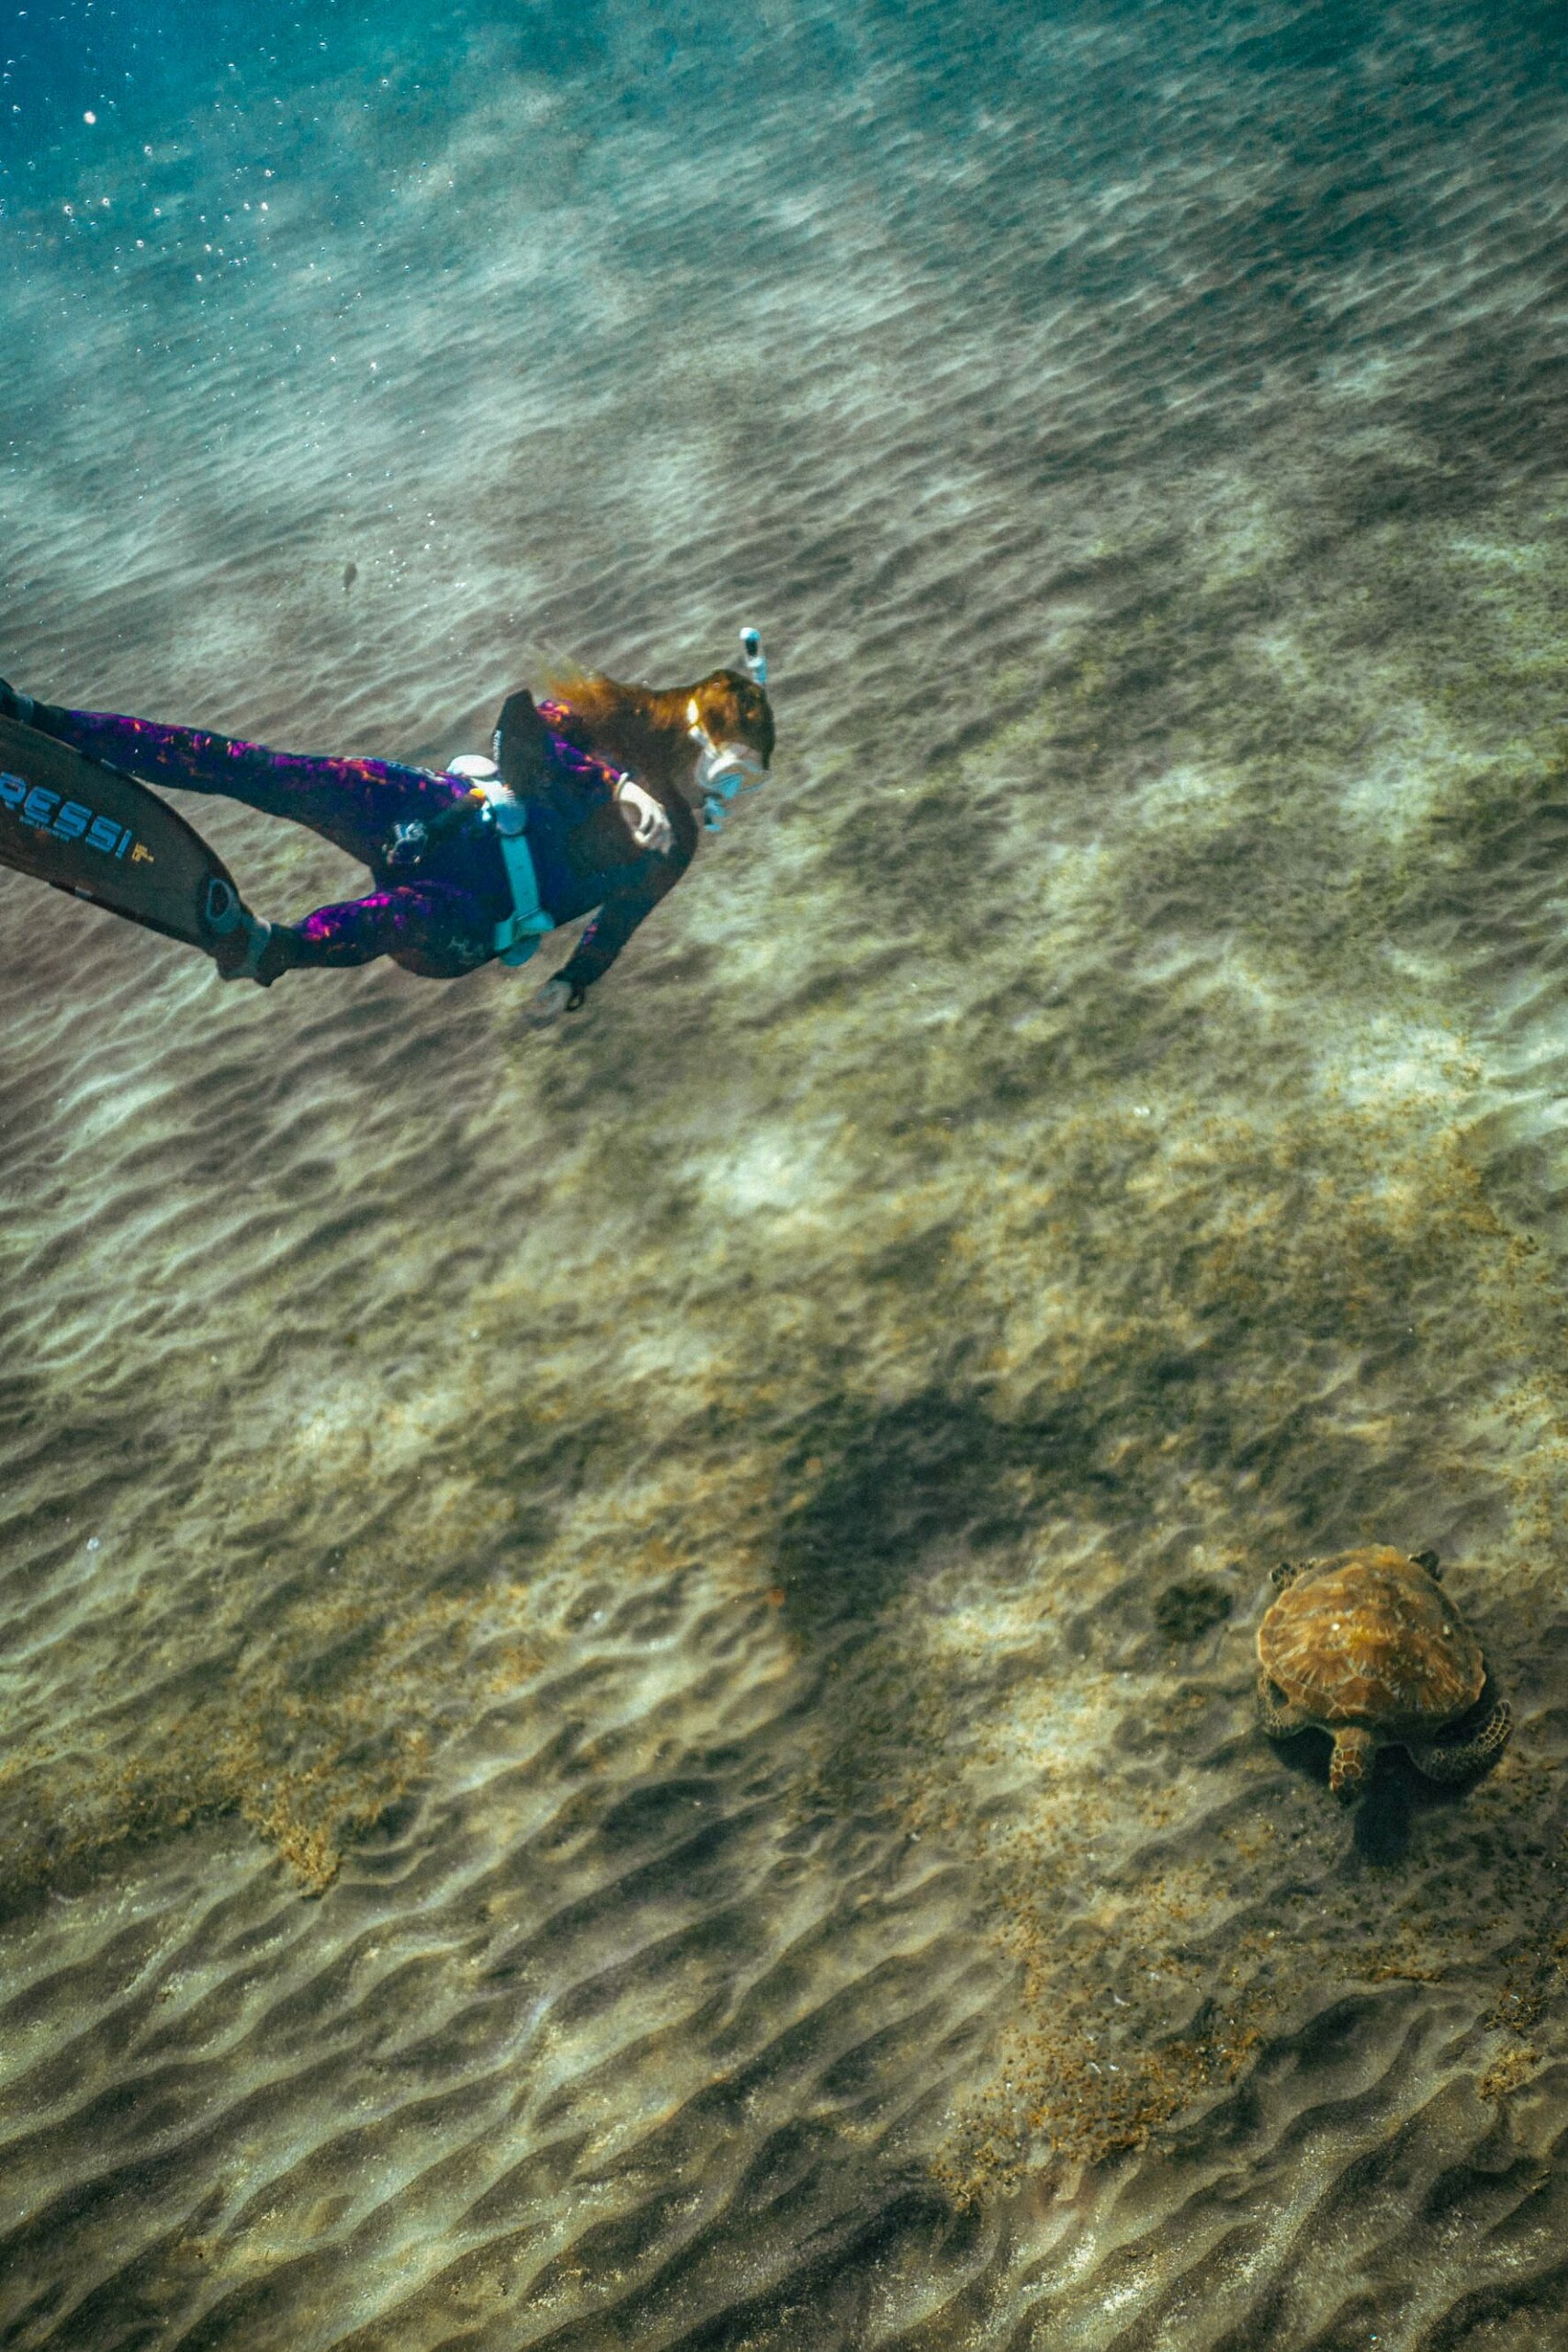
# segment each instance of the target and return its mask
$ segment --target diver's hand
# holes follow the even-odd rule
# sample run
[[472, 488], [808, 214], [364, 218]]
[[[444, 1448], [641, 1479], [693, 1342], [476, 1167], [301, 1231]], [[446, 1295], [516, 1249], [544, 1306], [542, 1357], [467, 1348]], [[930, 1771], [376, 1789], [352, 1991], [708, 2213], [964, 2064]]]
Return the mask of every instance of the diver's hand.
[[566, 1012], [572, 992], [570, 984], [558, 977], [550, 980], [531, 998], [525, 1011], [525, 1020], [532, 1026], [543, 1026], [552, 1023]]
[[668, 814], [657, 799], [629, 777], [623, 777], [616, 790], [616, 801], [639, 848], [666, 854], [672, 844], [673, 831]]

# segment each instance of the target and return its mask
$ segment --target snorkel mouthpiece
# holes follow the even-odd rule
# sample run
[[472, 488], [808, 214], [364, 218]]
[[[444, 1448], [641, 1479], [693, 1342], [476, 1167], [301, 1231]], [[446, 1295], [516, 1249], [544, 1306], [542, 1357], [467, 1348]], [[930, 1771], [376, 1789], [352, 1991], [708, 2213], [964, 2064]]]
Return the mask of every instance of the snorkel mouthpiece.
[[714, 832], [722, 830], [724, 808], [741, 790], [759, 788], [763, 779], [759, 773], [746, 774], [737, 770], [718, 771], [705, 779], [699, 770], [699, 779], [704, 788], [704, 822], [705, 830]]

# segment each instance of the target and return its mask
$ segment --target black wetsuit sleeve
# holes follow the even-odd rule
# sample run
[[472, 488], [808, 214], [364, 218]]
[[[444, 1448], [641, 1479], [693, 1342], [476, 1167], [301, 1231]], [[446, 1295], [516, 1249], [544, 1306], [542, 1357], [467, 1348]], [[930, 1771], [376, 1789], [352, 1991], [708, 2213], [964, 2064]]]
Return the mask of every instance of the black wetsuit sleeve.
[[629, 870], [621, 887], [607, 893], [570, 957], [557, 974], [577, 996], [604, 974], [654, 906], [673, 888], [691, 863], [695, 846], [695, 830], [683, 808], [680, 810], [674, 848], [663, 856], [647, 855]]
[[585, 930], [574, 952], [556, 976], [567, 983], [574, 994], [586, 989], [610, 967], [628, 940], [666, 891], [656, 884], [645, 883], [607, 897]]

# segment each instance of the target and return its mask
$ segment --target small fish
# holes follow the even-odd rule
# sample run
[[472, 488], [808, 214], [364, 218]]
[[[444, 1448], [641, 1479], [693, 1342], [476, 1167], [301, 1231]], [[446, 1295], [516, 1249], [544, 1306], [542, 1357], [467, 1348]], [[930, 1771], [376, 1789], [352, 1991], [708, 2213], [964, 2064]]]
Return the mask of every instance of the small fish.
[[358, 575], [356, 562], [350, 560], [345, 565], [343, 575], [343, 588], [345, 594], [351, 590]]

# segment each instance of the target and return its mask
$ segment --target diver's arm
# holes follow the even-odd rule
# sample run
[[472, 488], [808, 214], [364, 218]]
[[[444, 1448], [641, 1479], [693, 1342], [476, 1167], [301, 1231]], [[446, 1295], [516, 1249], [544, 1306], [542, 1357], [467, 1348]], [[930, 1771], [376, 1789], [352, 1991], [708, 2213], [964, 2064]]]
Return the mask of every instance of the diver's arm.
[[683, 873], [691, 861], [679, 843], [668, 856], [642, 860], [621, 889], [608, 894], [583, 933], [573, 954], [535, 1001], [537, 1017], [551, 1017], [543, 1001], [558, 984], [567, 991], [556, 1009], [576, 1010], [587, 989], [607, 971], [637, 929]]
[[564, 779], [571, 797], [571, 814], [577, 817], [612, 799], [637, 848], [667, 855], [676, 839], [671, 818], [661, 802], [628, 774], [619, 773], [552, 729], [526, 688], [518, 688], [506, 698], [492, 736], [492, 756], [502, 781], [521, 797], [550, 797], [551, 785]]
[[621, 776], [615, 791], [616, 805], [638, 848], [666, 854], [674, 845], [674, 833], [670, 817], [661, 803], [626, 774]]
[[604, 900], [584, 932], [574, 952], [558, 972], [530, 999], [525, 1016], [532, 1025], [542, 1025], [581, 1007], [588, 988], [605, 972], [668, 887], [661, 876]]
[[663, 893], [644, 887], [606, 899], [585, 929], [575, 950], [556, 977], [566, 983], [574, 998], [603, 977]]

